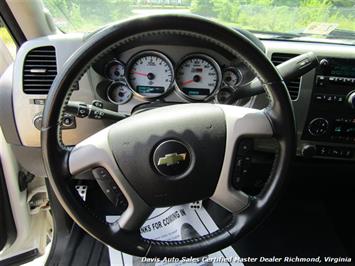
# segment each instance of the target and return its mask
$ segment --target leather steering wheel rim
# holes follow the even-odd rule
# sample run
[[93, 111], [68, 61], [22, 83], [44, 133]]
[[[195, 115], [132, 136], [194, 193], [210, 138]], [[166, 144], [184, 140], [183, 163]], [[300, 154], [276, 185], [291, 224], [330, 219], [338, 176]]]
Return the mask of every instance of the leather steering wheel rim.
[[[281, 191], [291, 159], [295, 153], [295, 126], [292, 105], [284, 83], [277, 71], [262, 51], [240, 33], [221, 25], [199, 17], [180, 15], [160, 15], [133, 19], [107, 27], [91, 36], [73, 55], [66, 63], [63, 69], [56, 77], [47, 98], [42, 120], [41, 141], [44, 161], [50, 183], [60, 203], [77, 224], [94, 237], [116, 249], [136, 256], [155, 257], [161, 257], [172, 256], [176, 257], [191, 256], [196, 257], [212, 253], [230, 245], [259, 224], [272, 208]], [[98, 54], [119, 42], [143, 33], [152, 33], [156, 31], [170, 31], [202, 35], [207, 39], [228, 49], [244, 62], [255, 72], [262, 82], [270, 97], [270, 105], [263, 112], [272, 126], [272, 137], [278, 141], [280, 149], [269, 179], [261, 193], [254, 197], [249, 197], [248, 208], [234, 215], [227, 226], [211, 234], [188, 240], [167, 242], [144, 239], [140, 236], [139, 231], [127, 230], [121, 227], [119, 223], [110, 224], [102, 220], [86, 207], [75, 192], [69, 181], [72, 177], [69, 164], [72, 149], [64, 147], [60, 140], [60, 123], [63, 107], [68, 99], [72, 85], [85, 70], [83, 66], [88, 66]]]

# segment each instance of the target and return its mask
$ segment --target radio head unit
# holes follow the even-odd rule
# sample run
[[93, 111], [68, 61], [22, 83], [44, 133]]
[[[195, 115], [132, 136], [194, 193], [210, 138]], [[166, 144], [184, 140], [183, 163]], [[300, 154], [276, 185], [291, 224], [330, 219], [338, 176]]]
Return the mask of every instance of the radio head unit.
[[[339, 151], [338, 157], [349, 158], [353, 158], [353, 152], [348, 150], [349, 144], [355, 145], [355, 60], [334, 58], [322, 58], [316, 72], [313, 90], [307, 118], [301, 139], [306, 140], [324, 143], [337, 143], [348, 144], [344, 148], [344, 152]], [[320, 150], [325, 151], [324, 146], [320, 146], [315, 151], [317, 155], [328, 156], [334, 157], [337, 153], [333, 154], [328, 152], [319, 154]], [[328, 150], [332, 150], [330, 146]]]

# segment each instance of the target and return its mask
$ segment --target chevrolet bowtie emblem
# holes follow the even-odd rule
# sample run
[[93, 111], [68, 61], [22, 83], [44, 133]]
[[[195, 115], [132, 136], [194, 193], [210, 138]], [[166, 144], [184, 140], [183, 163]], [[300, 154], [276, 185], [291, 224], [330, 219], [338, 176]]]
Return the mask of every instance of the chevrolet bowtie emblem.
[[179, 153], [181, 154], [174, 153], [170, 153], [172, 154], [167, 154], [163, 157], [159, 158], [158, 162], [158, 166], [163, 165], [169, 166], [172, 165], [178, 164], [182, 161], [185, 161], [186, 157], [186, 153]]

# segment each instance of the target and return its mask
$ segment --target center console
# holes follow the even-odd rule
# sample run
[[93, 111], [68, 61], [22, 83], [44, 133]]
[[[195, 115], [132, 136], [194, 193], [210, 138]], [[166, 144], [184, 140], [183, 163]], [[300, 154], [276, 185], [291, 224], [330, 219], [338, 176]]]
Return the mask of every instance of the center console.
[[355, 146], [355, 60], [351, 59], [327, 58], [320, 58], [320, 66], [317, 68], [307, 117], [301, 140], [310, 142], [312, 144], [303, 146], [302, 154], [307, 157], [334, 157], [346, 159], [352, 159], [354, 158]]

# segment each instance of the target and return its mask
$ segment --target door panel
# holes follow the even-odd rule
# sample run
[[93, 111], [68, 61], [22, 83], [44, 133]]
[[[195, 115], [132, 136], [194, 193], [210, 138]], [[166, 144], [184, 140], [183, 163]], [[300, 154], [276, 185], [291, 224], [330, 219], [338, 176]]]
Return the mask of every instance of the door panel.
[[13, 218], [8, 194], [7, 188], [3, 171], [2, 163], [0, 157], [0, 251], [10, 246], [15, 241], [16, 237], [16, 229]]
[[[28, 254], [32, 254], [31, 260], [35, 256], [44, 254], [47, 243], [47, 236], [51, 225], [49, 212], [48, 210], [40, 211], [36, 213], [31, 213], [27, 195], [33, 194], [34, 189], [44, 182], [43, 178], [34, 180], [35, 184], [24, 191], [20, 191], [18, 180], [18, 176], [20, 168], [9, 144], [5, 140], [3, 133], [0, 126], [0, 158], [2, 165], [2, 173], [1, 190], [6, 191], [4, 203], [2, 197], [0, 204], [6, 203], [6, 195], [8, 195], [8, 201], [1, 210], [0, 225], [1, 240], [0, 259], [0, 266], [4, 262], [11, 260], [18, 263], [23, 259], [29, 261]], [[16, 234], [14, 234], [14, 230], [10, 231], [7, 230], [14, 226]], [[2, 221], [6, 221], [6, 225], [2, 228]], [[11, 224], [11, 217], [13, 221]]]

